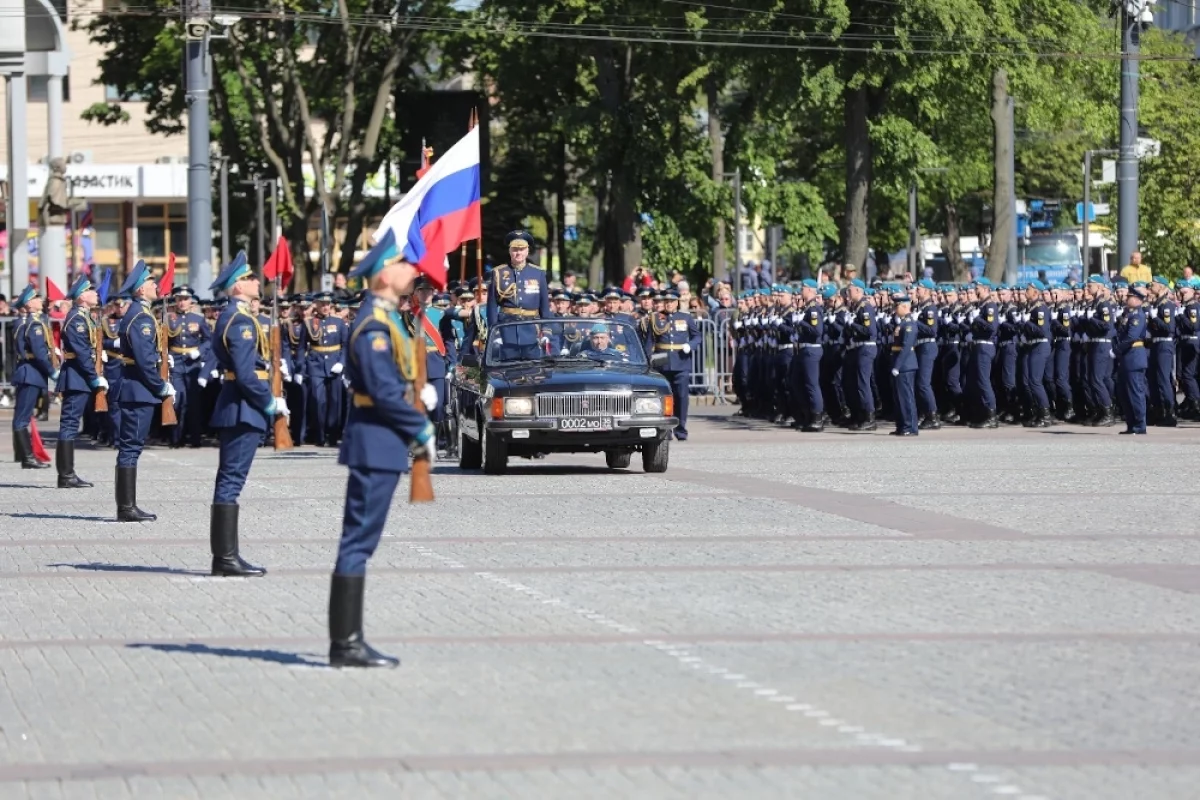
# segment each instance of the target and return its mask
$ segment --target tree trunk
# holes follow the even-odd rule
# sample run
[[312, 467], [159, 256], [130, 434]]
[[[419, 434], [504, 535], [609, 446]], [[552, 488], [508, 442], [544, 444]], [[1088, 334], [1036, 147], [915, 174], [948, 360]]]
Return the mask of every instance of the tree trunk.
[[869, 211], [869, 195], [872, 173], [872, 151], [868, 127], [869, 101], [866, 87], [848, 91], [845, 98], [844, 113], [846, 144], [846, 202], [842, 246], [844, 263], [856, 267], [860, 276], [864, 275], [868, 251]]
[[1013, 132], [1007, 108], [1008, 88], [1007, 73], [999, 68], [993, 75], [993, 104], [991, 113], [994, 131], [994, 167], [993, 232], [985, 276], [994, 283], [1003, 282], [1011, 243], [1014, 237], [1016, 222], [1012, 199], [1014, 190], [1014, 177], [1011, 173]]
[[[559, 258], [559, 267], [558, 280], [562, 280], [568, 268], [566, 253], [566, 206], [568, 186], [567, 161], [567, 144], [565, 136], [560, 134], [559, 139], [558, 158], [555, 191], [556, 199], [556, 216], [559, 223], [557, 229], [557, 246]], [[576, 219], [576, 227], [578, 230], [578, 219]]]
[[946, 223], [946, 235], [942, 248], [946, 255], [952, 281], [962, 283], [970, 280], [970, 274], [960, 250], [960, 220], [956, 205], [952, 202], [947, 202], [944, 207]]
[[596, 223], [588, 272], [588, 288], [594, 292], [602, 288], [606, 231], [609, 222], [608, 201], [609, 194], [606, 184], [600, 183], [596, 190]]
[[614, 175], [607, 208], [607, 223], [605, 227], [603, 278], [607, 284], [619, 284], [640, 265], [642, 257], [642, 247], [639, 220], [635, 203], [635, 194], [626, 183], [626, 177], [622, 174]]
[[[708, 134], [711, 151], [712, 167], [712, 181], [718, 186], [723, 186], [724, 176], [723, 149], [724, 147], [719, 96], [720, 84], [716, 76], [710, 74], [706, 82], [706, 89], [708, 120]], [[717, 281], [727, 277], [726, 233], [726, 220], [724, 215], [719, 215], [715, 223], [712, 268], [712, 275]]]

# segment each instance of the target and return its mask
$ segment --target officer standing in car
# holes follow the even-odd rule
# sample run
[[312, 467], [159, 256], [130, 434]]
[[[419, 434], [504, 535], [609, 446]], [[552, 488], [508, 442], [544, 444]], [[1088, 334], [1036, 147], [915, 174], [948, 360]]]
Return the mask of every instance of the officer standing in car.
[[[520, 230], [507, 234], [506, 241], [509, 251], [509, 263], [497, 267], [493, 270], [488, 290], [486, 319], [488, 331], [493, 331], [498, 324], [517, 321], [530, 322], [551, 317], [548, 286], [544, 270], [540, 266], [528, 262], [529, 251], [534, 242], [532, 235]], [[549, 344], [549, 337], [541, 336], [535, 325], [519, 325], [508, 329], [499, 342], [501, 358], [507, 360], [537, 358]]]
[[692, 315], [679, 310], [679, 293], [673, 288], [662, 291], [663, 311], [653, 316], [648, 327], [645, 349], [648, 354], [665, 353], [668, 358], [660, 371], [670, 384], [674, 401], [675, 416], [680, 420], [673, 434], [677, 440], [686, 441], [688, 437], [687, 424], [689, 392], [689, 384], [692, 370], [691, 353], [700, 346], [700, 333]]

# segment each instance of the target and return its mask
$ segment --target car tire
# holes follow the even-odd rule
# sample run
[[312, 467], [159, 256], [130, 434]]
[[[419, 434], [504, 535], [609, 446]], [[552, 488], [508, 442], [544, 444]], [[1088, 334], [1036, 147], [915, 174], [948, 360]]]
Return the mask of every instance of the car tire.
[[463, 426], [460, 423], [457, 427], [458, 457], [458, 466], [465, 470], [475, 470], [480, 468], [482, 464], [482, 449], [480, 443], [468, 437]]
[[610, 449], [605, 451], [606, 464], [611, 469], [626, 469], [630, 466], [632, 457], [632, 451], [628, 449]]
[[484, 474], [495, 475], [503, 474], [506, 470], [508, 458], [507, 443], [502, 439], [489, 431], [484, 427], [481, 434], [482, 452], [482, 465]]
[[670, 441], [669, 437], [664, 437], [651, 443], [644, 445], [641, 453], [643, 470], [647, 473], [665, 473], [668, 468]]

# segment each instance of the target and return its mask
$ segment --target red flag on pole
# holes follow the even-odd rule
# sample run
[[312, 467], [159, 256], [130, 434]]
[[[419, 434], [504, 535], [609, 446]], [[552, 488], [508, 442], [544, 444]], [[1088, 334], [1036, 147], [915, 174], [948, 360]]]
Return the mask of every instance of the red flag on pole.
[[173, 252], [169, 254], [168, 264], [166, 269], [158, 282], [159, 297], [165, 297], [169, 295], [173, 288], [176, 260], [175, 254]]
[[47, 278], [47, 299], [51, 302], [56, 302], [65, 299], [65, 295], [61, 288], [56, 285], [53, 280]]
[[278, 277], [281, 288], [286, 288], [294, 274], [294, 270], [289, 245], [285, 237], [280, 235], [275, 249], [271, 254], [264, 266], [263, 271], [264, 278], [269, 281], [273, 281]]

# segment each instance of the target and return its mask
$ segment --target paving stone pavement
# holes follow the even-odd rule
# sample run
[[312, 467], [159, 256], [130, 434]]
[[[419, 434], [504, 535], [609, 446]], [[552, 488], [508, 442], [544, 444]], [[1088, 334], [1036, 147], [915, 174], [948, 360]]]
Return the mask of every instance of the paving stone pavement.
[[49, 473], [22, 471], [0, 454], [0, 798], [361, 798], [1011, 798], [1180, 800], [1200, 796], [1200, 504], [1192, 485], [1200, 428], [1160, 431], [1133, 441], [1107, 430], [946, 430], [912, 440], [837, 432], [810, 437], [701, 408], [690, 441], [675, 445], [666, 475], [606, 470], [599, 458], [565, 456], [515, 464], [509, 475], [490, 478], [438, 464], [433, 506], [410, 506], [399, 496], [367, 584], [367, 630], [370, 641], [405, 660], [396, 672], [336, 672], [325, 667], [328, 576], [339, 532], [344, 473], [329, 450], [260, 451], [241, 503], [243, 554], [271, 570], [262, 581], [207, 578], [207, 528], [216, 450], [148, 450], [143, 457], [139, 503], [160, 515], [157, 524], [123, 525], [113, 522], [113, 451], [79, 450], [77, 468], [96, 488], [58, 492]]

